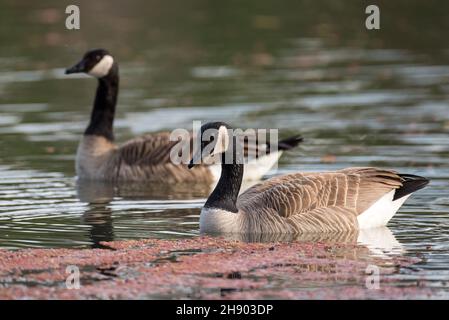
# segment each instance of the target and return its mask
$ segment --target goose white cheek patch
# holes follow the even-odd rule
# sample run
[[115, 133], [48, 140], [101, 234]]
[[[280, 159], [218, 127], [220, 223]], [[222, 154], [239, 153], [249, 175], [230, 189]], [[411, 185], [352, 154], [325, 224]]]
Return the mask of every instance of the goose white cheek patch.
[[88, 73], [88, 74], [93, 76], [99, 78], [106, 76], [109, 72], [112, 66], [114, 61], [111, 55], [105, 55]]
[[213, 154], [217, 154], [221, 153], [226, 152], [229, 146], [229, 138], [227, 128], [224, 126], [220, 126], [218, 133], [217, 142], [215, 146]]

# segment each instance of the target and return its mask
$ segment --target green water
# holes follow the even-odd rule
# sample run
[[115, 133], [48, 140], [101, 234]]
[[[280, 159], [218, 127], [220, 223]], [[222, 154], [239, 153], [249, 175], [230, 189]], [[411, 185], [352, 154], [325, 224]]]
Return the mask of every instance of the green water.
[[120, 63], [121, 82], [115, 129], [116, 139], [122, 141], [143, 133], [191, 127], [193, 120], [223, 120], [240, 127], [281, 128], [281, 136], [301, 132], [306, 140], [302, 147], [284, 155], [274, 175], [298, 171], [332, 170], [352, 166], [380, 166], [432, 178], [431, 184], [408, 200], [388, 226], [403, 255], [423, 257], [423, 262], [397, 276], [404, 284], [423, 278], [429, 286], [446, 291], [449, 278], [449, 139], [449, 2], [439, 1], [378, 1], [381, 11], [381, 31], [365, 30], [365, 3], [361, 1], [276, 1], [133, 1], [78, 1], [81, 12], [81, 28], [78, 32], [64, 29], [65, 8], [71, 1], [47, 1], [2, 0], [0, 7], [0, 247], [14, 249], [27, 247], [91, 247], [100, 241], [139, 238], [173, 238], [197, 236], [199, 212], [208, 192], [199, 186], [156, 186], [76, 184], [74, 160], [77, 144], [88, 120], [96, 85], [95, 80], [82, 76], [64, 76], [63, 70], [78, 60], [88, 48], [104, 47], [111, 51]]

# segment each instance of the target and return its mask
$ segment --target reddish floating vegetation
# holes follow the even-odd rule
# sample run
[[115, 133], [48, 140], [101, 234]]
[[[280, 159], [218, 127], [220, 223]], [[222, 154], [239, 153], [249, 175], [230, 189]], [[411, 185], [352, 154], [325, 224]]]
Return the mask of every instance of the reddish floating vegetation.
[[[392, 258], [387, 260], [370, 256], [366, 247], [347, 244], [303, 243], [247, 243], [207, 237], [201, 237], [185, 240], [155, 240], [125, 241], [102, 243], [112, 249], [27, 249], [15, 251], [0, 250], [0, 299], [155, 299], [172, 298], [203, 299], [358, 299], [425, 298], [438, 295], [430, 288], [415, 286], [398, 286], [388, 276], [396, 274], [400, 268], [418, 262], [408, 258]], [[366, 268], [370, 263], [380, 266], [380, 288], [376, 290], [366, 288]], [[80, 289], [66, 289], [66, 268], [69, 264], [77, 266], [80, 271]]]

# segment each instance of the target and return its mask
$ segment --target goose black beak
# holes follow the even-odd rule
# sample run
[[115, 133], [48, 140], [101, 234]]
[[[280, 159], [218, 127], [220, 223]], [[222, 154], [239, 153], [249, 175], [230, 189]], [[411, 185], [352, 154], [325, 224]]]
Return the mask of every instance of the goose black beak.
[[69, 68], [65, 70], [65, 74], [69, 74], [85, 72], [85, 64], [83, 60], [82, 60], [70, 68]]
[[201, 153], [202, 152], [198, 151], [197, 152], [193, 154], [192, 158], [189, 163], [188, 166], [189, 169], [193, 168], [196, 165], [201, 163], [202, 161]]

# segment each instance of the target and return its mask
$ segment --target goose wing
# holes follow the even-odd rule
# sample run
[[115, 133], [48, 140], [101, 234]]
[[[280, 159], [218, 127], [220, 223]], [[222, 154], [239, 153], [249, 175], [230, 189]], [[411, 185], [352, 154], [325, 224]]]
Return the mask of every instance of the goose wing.
[[[140, 165], [145, 164], [149, 165], [158, 164], [170, 161], [170, 154], [171, 150], [179, 141], [170, 141], [170, 132], [162, 132], [155, 134], [150, 134], [135, 138], [123, 144], [119, 149], [120, 154], [123, 160], [129, 165]], [[260, 146], [257, 145], [244, 140], [244, 150], [245, 156], [258, 154], [259, 152], [263, 152], [267, 150], [268, 146], [267, 144], [260, 144]], [[192, 154], [193, 144], [193, 137], [191, 132], [190, 135], [190, 151], [189, 158]], [[241, 139], [243, 143], [243, 138], [241, 138]]]
[[[179, 141], [170, 141], [170, 132], [160, 132], [162, 133], [150, 134], [135, 138], [125, 143], [118, 149], [121, 159], [128, 165], [155, 165], [170, 162], [170, 154], [172, 149]], [[256, 135], [254, 141], [241, 136], [239, 137], [244, 144], [244, 153], [246, 157], [254, 155], [258, 155], [263, 152], [270, 153], [270, 145], [267, 143], [258, 143]], [[302, 141], [302, 137], [298, 135], [279, 141], [279, 150], [286, 150], [295, 147]], [[194, 136], [190, 131], [189, 135], [190, 147], [190, 153], [188, 157], [192, 157], [193, 143]]]
[[[172, 182], [213, 182], [215, 177], [213, 166], [203, 164], [196, 166], [190, 171], [185, 164], [178, 164], [171, 161], [171, 155], [174, 152], [182, 153], [183, 160], [189, 161], [192, 155], [195, 136], [190, 131], [187, 138], [190, 144], [189, 153], [183, 153], [188, 150], [185, 145], [175, 141], [170, 140], [171, 132], [160, 132], [162, 133], [150, 134], [135, 138], [125, 143], [116, 149], [115, 153], [117, 162], [119, 166], [117, 175], [118, 179], [131, 180], [138, 180]], [[302, 141], [302, 137], [296, 136], [283, 140], [279, 141], [279, 150], [285, 150], [294, 147]], [[244, 149], [246, 158], [259, 153], [259, 147], [244, 140]], [[270, 145], [266, 144], [260, 144], [262, 151], [270, 152]]]
[[[169, 183], [204, 182], [208, 183], [212, 182], [213, 177], [207, 167], [203, 165], [198, 165], [190, 171], [185, 164], [178, 164], [171, 161], [171, 156], [172, 148], [178, 144], [178, 141], [170, 141], [170, 132], [163, 132], [155, 134], [146, 135], [136, 138], [125, 143], [117, 149], [117, 155], [120, 165], [118, 171], [118, 180], [147, 181]], [[192, 147], [186, 158], [190, 159]], [[179, 147], [172, 149], [180, 151]], [[192, 138], [190, 134], [190, 142]]]
[[312, 224], [312, 220], [321, 225], [331, 225], [334, 220], [338, 220], [342, 223], [351, 223], [360, 214], [370, 207], [373, 203], [392, 190], [400, 188], [403, 180], [396, 172], [374, 168], [350, 168], [344, 170], [320, 173], [297, 173], [271, 179], [256, 185], [239, 196], [237, 206], [246, 212], [255, 211], [259, 208], [264, 211], [284, 218], [299, 219], [306, 217]]
[[[303, 137], [300, 135], [296, 135], [277, 141], [276, 146], [271, 145], [271, 141], [263, 139], [261, 141], [258, 136], [257, 131], [253, 131], [255, 132], [242, 134], [237, 136], [237, 139], [239, 139], [239, 143], [243, 143], [244, 147], [243, 148], [245, 157], [252, 158], [256, 158], [275, 152], [289, 150], [298, 146], [303, 141]], [[263, 134], [261, 138], [266, 138]]]
[[160, 133], [146, 135], [132, 139], [120, 146], [118, 150], [119, 155], [123, 163], [130, 166], [135, 166], [156, 165], [170, 162], [170, 152], [173, 146], [179, 142], [177, 141], [170, 141], [170, 132], [162, 132]]

